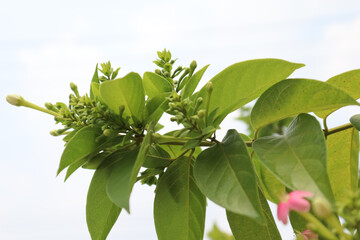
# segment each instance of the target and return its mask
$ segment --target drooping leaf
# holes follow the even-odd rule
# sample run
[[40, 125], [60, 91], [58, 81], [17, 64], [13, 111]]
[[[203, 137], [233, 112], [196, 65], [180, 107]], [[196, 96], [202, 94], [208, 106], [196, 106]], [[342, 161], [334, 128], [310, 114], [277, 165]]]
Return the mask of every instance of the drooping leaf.
[[229, 130], [221, 143], [218, 143], [211, 147], [201, 152], [197, 158], [194, 169], [194, 175], [200, 189], [209, 199], [228, 210], [238, 214], [245, 215], [259, 222], [263, 222], [258, 197], [255, 173], [245, 144], [238, 133], [234, 130]]
[[257, 239], [276, 240], [281, 240], [281, 237], [276, 225], [268, 203], [260, 190], [259, 192], [259, 198], [261, 210], [265, 217], [265, 224], [260, 224], [255, 221], [249, 217], [236, 214], [229, 211], [226, 212], [228, 221], [233, 234], [236, 240], [253, 240]]
[[360, 114], [355, 114], [357, 115], [353, 115], [350, 119], [350, 123], [354, 126], [355, 130], [356, 128], [359, 132], [360, 130]]
[[348, 105], [359, 105], [352, 97], [345, 92], [327, 83], [319, 81], [307, 79], [287, 79], [276, 84], [263, 93], [257, 101], [252, 110], [251, 115], [251, 121], [252, 125], [256, 130], [273, 122], [302, 113], [312, 112], [342, 107]]
[[92, 240], [105, 240], [107, 236], [117, 219], [122, 209], [118, 207], [108, 198], [106, 191], [106, 187], [108, 179], [110, 175], [111, 170], [107, 168], [101, 168], [96, 170], [91, 181], [87, 197], [86, 212], [86, 218], [88, 227]]
[[327, 138], [327, 152], [328, 156], [327, 165], [327, 169], [336, 202], [342, 202], [346, 200], [351, 192], [355, 192], [357, 188], [358, 178], [359, 145], [359, 134], [357, 130], [353, 128], [351, 128], [329, 135]]
[[309, 228], [306, 226], [308, 225], [308, 221], [306, 220], [295, 211], [290, 211], [289, 217], [292, 228], [293, 226], [294, 231], [297, 231], [302, 232]]
[[[357, 99], [360, 98], [360, 91], [357, 90], [360, 89], [360, 69], [356, 69], [358, 70], [354, 70], [343, 73], [335, 76], [327, 80], [326, 82], [348, 93], [353, 99]], [[334, 111], [338, 109], [336, 108], [325, 111], [318, 112], [314, 113], [319, 117], [324, 118]]]
[[182, 91], [182, 95], [184, 99], [191, 96], [192, 94], [195, 90], [202, 77], [209, 65], [207, 65], [201, 69], [194, 74], [187, 82], [183, 90]]
[[168, 80], [157, 74], [152, 72], [145, 72], [143, 76], [143, 83], [146, 94], [148, 95], [150, 99], [157, 96], [158, 95], [164, 93], [171, 93], [173, 89], [173, 88]]
[[122, 155], [120, 160], [115, 163], [110, 177], [107, 186], [107, 192], [110, 199], [118, 206], [125, 209], [130, 212], [129, 206], [129, 202], [130, 196], [138, 174], [140, 169], [144, 162], [148, 150], [151, 144], [151, 135], [152, 131], [149, 131], [144, 138], [139, 150], [136, 149], [127, 153]]
[[94, 98], [93, 85], [91, 84], [95, 83], [99, 83], [98, 70], [98, 64], [96, 64], [95, 72], [94, 72], [91, 83], [90, 88], [90, 98], [92, 99], [96, 99]]
[[192, 173], [191, 160], [187, 157], [181, 157], [174, 161], [160, 178], [157, 186], [155, 199], [154, 202], [154, 218], [157, 235], [159, 240], [179, 239], [184, 240], [198, 240], [203, 239], [205, 218], [206, 201], [205, 197], [198, 188], [194, 180]]
[[107, 193], [111, 201], [117, 205], [118, 207], [126, 209], [129, 213], [129, 200], [132, 189], [134, 184], [131, 178], [132, 173], [138, 153], [138, 149], [131, 151], [123, 154], [119, 153], [119, 159], [113, 165], [111, 174], [108, 180], [107, 187]]
[[125, 107], [124, 116], [134, 117], [140, 121], [144, 120], [143, 119], [143, 115], [145, 104], [145, 95], [142, 83], [141, 77], [136, 73], [133, 72], [126, 75], [125, 77], [113, 80], [103, 82], [100, 86], [100, 94], [106, 105], [110, 107], [114, 112], [118, 114], [120, 105]]
[[78, 131], [76, 133], [67, 143], [62, 155], [57, 173], [58, 174], [65, 168], [87, 156], [89, 154], [94, 150], [95, 150], [98, 145], [95, 140], [101, 133], [98, 129], [91, 126], [86, 126], [88, 127], [84, 127]]
[[326, 146], [324, 134], [317, 120], [313, 117], [307, 114], [301, 114], [292, 121], [284, 135], [279, 135], [263, 137], [256, 140], [253, 144], [253, 148], [262, 164], [267, 167], [270, 171], [288, 187], [293, 190], [303, 190], [311, 192], [316, 196], [327, 198], [329, 202], [334, 203], [334, 199], [326, 169]]
[[[297, 69], [305, 65], [302, 64], [294, 63], [278, 59], [256, 59], [237, 63], [230, 66], [215, 76], [210, 80], [213, 85], [213, 89], [209, 106], [209, 113], [211, 113], [214, 109], [219, 108], [218, 113], [219, 117], [216, 123], [220, 123], [224, 119], [226, 115], [257, 98], [268, 88], [274, 84], [286, 78]], [[204, 86], [197, 95], [197, 97], [202, 97], [204, 101], [202, 108], [206, 105], [205, 100], [208, 93]]]

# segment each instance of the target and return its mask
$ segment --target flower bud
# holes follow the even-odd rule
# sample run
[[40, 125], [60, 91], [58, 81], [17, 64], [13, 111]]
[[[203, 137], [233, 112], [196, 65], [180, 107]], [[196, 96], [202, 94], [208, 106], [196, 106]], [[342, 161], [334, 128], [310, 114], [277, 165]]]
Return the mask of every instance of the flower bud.
[[112, 130], [108, 129], [105, 129], [103, 132], [104, 136], [108, 137], [109, 136], [112, 134]]
[[322, 198], [315, 198], [312, 203], [313, 210], [316, 216], [320, 218], [321, 219], [327, 218], [332, 212], [331, 206], [329, 202], [326, 199]]
[[197, 104], [201, 104], [203, 102], [203, 98], [202, 97], [198, 97], [200, 98], [197, 98], [196, 102]]
[[22, 96], [17, 95], [13, 94], [9, 95], [7, 95], [6, 99], [8, 103], [9, 103], [15, 106], [22, 106], [24, 100]]
[[190, 65], [190, 68], [193, 72], [195, 70], [197, 66], [197, 62], [194, 60], [193, 60]]
[[205, 116], [206, 110], [202, 109], [203, 110], [199, 110], [197, 116], [201, 119]]
[[71, 90], [74, 92], [77, 97], [79, 97], [79, 94], [77, 86], [75, 83], [71, 82], [70, 85]]
[[162, 75], [161, 70], [160, 69], [156, 69], [155, 72], [156, 74], [161, 75]]
[[206, 85], [207, 86], [205, 86], [207, 91], [210, 93], [213, 91], [213, 83], [209, 81]]

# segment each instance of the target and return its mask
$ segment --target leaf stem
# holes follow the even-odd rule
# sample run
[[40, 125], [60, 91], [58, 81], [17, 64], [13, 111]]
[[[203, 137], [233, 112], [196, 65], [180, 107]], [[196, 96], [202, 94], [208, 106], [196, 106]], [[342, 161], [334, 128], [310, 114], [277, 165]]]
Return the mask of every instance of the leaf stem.
[[346, 123], [348, 124], [344, 124], [334, 128], [328, 129], [327, 133], [325, 130], [324, 132], [325, 136], [326, 136], [342, 131], [353, 127], [354, 126], [350, 123]]

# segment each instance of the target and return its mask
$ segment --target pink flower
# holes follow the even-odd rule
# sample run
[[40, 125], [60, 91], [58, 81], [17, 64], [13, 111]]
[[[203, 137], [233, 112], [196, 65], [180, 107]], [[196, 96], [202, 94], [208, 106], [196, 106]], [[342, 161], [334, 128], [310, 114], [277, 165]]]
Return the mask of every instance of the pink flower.
[[283, 196], [279, 202], [277, 211], [278, 219], [284, 223], [285, 224], [287, 224], [287, 220], [289, 215], [289, 210], [293, 210], [301, 212], [308, 212], [310, 209], [310, 202], [307, 200], [303, 198], [308, 197], [312, 197], [313, 195], [312, 193], [305, 191], [297, 190]]
[[312, 232], [308, 229], [306, 230], [305, 231], [301, 233], [302, 237], [306, 240], [316, 240], [318, 239], [318, 235]]

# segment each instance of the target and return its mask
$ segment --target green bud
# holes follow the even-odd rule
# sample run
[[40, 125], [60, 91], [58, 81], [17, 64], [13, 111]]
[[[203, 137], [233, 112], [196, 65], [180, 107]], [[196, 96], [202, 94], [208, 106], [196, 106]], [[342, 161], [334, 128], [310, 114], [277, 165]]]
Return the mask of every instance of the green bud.
[[21, 96], [13, 94], [9, 95], [7, 95], [6, 99], [8, 103], [9, 103], [15, 106], [23, 106], [23, 104], [24, 98]]
[[46, 104], [45, 102], [45, 107], [49, 110], [56, 112], [60, 112], [59, 111], [52, 103], [47, 102]]
[[205, 86], [207, 91], [210, 93], [213, 91], [213, 83], [209, 81], [206, 85], [207, 86]]
[[81, 96], [79, 94], [77, 85], [75, 83], [71, 82], [70, 85], [71, 90], [74, 92], [77, 97]]
[[177, 121], [177, 117], [172, 117], [171, 116], [170, 121], [174, 122]]
[[106, 136], [107, 137], [112, 135], [113, 131], [109, 129], [105, 129], [103, 132], [104, 136]]
[[196, 102], [197, 104], [201, 104], [203, 102], [203, 98], [202, 97], [198, 97], [200, 98], [197, 98]]
[[197, 62], [194, 60], [193, 60], [190, 65], [190, 68], [193, 72], [195, 70], [197, 66]]
[[166, 63], [163, 68], [164, 68], [165, 71], [170, 73], [172, 69], [172, 65], [170, 63]]
[[332, 209], [330, 204], [326, 199], [322, 198], [315, 198], [312, 202], [312, 207], [315, 214], [315, 215], [321, 219], [327, 218], [332, 213]]
[[155, 73], [159, 75], [162, 75], [162, 73], [160, 69], [155, 69]]
[[164, 76], [168, 78], [169, 76], [170, 78], [170, 73], [169, 72], [165, 72], [164, 75]]
[[205, 115], [206, 111], [203, 109], [201, 110], [199, 110], [197, 115], [201, 120]]
[[124, 105], [120, 105], [119, 108], [119, 114], [121, 118], [125, 109], [125, 106]]

